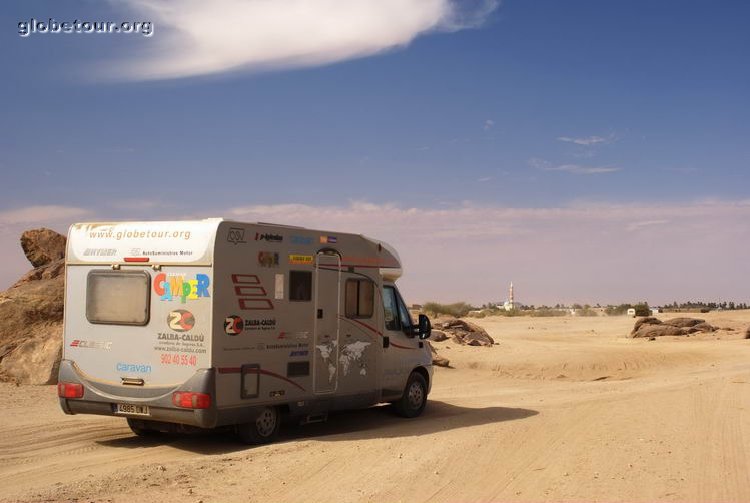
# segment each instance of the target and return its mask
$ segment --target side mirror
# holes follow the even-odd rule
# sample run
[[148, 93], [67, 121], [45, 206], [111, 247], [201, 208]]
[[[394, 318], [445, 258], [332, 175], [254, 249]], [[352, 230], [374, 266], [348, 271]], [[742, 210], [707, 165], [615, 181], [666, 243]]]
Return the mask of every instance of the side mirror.
[[418, 324], [419, 326], [418, 331], [419, 339], [423, 340], [429, 338], [431, 334], [431, 323], [428, 317], [423, 314], [419, 314]]

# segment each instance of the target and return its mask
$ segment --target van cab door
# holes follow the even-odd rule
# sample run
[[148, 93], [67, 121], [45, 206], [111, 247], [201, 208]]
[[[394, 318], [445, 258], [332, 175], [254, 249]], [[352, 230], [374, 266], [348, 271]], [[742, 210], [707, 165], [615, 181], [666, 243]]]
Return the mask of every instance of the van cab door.
[[390, 397], [400, 397], [405, 387], [408, 377], [419, 361], [420, 351], [420, 340], [414, 336], [414, 323], [404, 302], [395, 286], [391, 284], [384, 284], [382, 294], [384, 315], [383, 346], [383, 399], [386, 400]]

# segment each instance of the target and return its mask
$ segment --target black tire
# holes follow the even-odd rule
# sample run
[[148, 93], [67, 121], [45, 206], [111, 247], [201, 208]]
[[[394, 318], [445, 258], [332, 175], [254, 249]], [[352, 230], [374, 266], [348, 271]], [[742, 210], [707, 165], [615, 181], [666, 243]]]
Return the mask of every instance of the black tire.
[[248, 423], [238, 425], [237, 430], [240, 438], [244, 443], [252, 445], [265, 444], [273, 442], [278, 435], [281, 421], [281, 417], [278, 408], [269, 406], [262, 409], [255, 421]]
[[152, 437], [158, 434], [160, 432], [157, 430], [151, 429], [145, 426], [144, 421], [131, 418], [127, 418], [127, 423], [132, 432], [136, 435], [140, 437]]
[[419, 416], [423, 411], [427, 402], [427, 384], [425, 379], [419, 372], [412, 372], [408, 380], [402, 398], [393, 403], [396, 413], [403, 417], [412, 418]]

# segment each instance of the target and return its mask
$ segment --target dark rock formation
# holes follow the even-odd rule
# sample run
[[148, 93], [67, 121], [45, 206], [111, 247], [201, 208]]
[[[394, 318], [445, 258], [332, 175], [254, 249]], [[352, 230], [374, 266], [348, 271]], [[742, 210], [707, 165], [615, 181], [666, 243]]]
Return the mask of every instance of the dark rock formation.
[[449, 339], [448, 335], [444, 332], [440, 330], [432, 329], [430, 339], [436, 342], [441, 342], [446, 340]]
[[645, 317], [636, 321], [633, 329], [629, 336], [633, 338], [652, 338], [662, 336], [683, 336], [701, 332], [713, 332], [719, 329], [701, 319], [685, 318], [678, 318], [662, 321], [654, 317]]
[[65, 237], [48, 229], [37, 229], [24, 232], [21, 238], [21, 244], [27, 257], [35, 268], [24, 276], [7, 291], [0, 293], [0, 376], [20, 383], [39, 384], [55, 383], [62, 350], [62, 335]]
[[24, 231], [20, 239], [23, 250], [27, 258], [34, 268], [38, 268], [64, 258], [65, 253], [66, 239], [63, 235], [49, 229], [43, 228]]
[[437, 325], [438, 327], [451, 336], [453, 341], [459, 344], [474, 346], [493, 346], [494, 340], [485, 330], [478, 326], [460, 319], [452, 319]]

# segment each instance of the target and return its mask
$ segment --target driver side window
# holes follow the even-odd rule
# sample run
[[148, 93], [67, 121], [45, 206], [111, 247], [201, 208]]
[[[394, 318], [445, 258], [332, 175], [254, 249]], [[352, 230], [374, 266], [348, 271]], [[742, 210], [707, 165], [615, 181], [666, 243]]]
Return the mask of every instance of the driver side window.
[[410, 334], [413, 326], [413, 322], [409, 312], [395, 287], [391, 286], [385, 286], [383, 290], [383, 301], [385, 321], [385, 328], [389, 330], [406, 332]]
[[383, 290], [383, 303], [385, 327], [388, 330], [401, 330], [401, 326], [398, 307], [398, 301], [394, 287], [386, 286]]
[[411, 330], [413, 323], [409, 312], [403, 301], [398, 294], [397, 299], [399, 312], [399, 316], [402, 329], [406, 332], [408, 329], [408, 333], [411, 334]]

